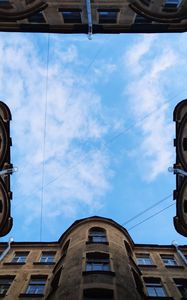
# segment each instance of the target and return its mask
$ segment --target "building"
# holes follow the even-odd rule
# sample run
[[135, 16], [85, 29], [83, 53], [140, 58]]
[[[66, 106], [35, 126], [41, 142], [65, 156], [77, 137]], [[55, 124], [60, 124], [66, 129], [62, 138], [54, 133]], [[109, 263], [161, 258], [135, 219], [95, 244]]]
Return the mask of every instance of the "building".
[[0, 31], [40, 32], [71, 33], [140, 33], [163, 32], [182, 32], [187, 30], [187, 0], [181, 0], [110, 0], [106, 1], [102, 0], [97, 1], [93, 0], [55, 0], [0, 0]]
[[127, 230], [111, 219], [96, 216], [79, 220], [75, 222], [65, 231], [57, 242], [12, 242], [9, 250], [6, 243], [0, 243], [1, 251], [8, 251], [1, 255], [0, 278], [0, 297], [9, 300], [25, 299], [68, 300], [89, 300], [94, 299], [107, 300], [111, 299], [120, 300], [124, 299], [131, 300], [156, 299], [174, 300], [187, 299], [187, 267], [186, 263], [187, 253], [187, 246], [165, 245], [155, 245], [135, 244], [131, 238]]

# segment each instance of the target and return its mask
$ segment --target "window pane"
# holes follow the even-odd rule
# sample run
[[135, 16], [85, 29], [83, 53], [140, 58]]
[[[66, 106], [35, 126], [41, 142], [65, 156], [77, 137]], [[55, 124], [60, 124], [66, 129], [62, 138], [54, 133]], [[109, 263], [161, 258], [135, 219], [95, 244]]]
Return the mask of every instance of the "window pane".
[[31, 279], [26, 291], [26, 294], [43, 294], [45, 286], [46, 280], [47, 279], [41, 278], [33, 278]]

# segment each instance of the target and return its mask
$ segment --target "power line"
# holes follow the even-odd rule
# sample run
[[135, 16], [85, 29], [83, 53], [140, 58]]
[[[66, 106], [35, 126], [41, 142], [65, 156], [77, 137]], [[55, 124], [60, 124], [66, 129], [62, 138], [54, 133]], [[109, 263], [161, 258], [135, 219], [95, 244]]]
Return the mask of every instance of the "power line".
[[154, 217], [167, 209], [176, 204], [174, 203], [171, 204], [163, 209], [159, 211], [147, 218], [136, 224], [128, 229], [128, 231], [129, 231], [138, 226]]
[[172, 193], [167, 196], [163, 198], [154, 204], [142, 211], [137, 214], [133, 217], [126, 221], [127, 222], [122, 223], [122, 226], [124, 226], [134, 220], [142, 215], [148, 211], [155, 207], [161, 203], [165, 201], [172, 196]]
[[43, 142], [43, 154], [42, 171], [42, 175], [41, 194], [41, 198], [40, 217], [40, 242], [42, 238], [43, 216], [43, 212], [44, 194], [44, 184], [45, 166], [45, 156], [46, 140], [46, 136], [47, 118], [47, 111], [48, 93], [48, 80], [49, 62], [49, 54], [50, 36], [48, 32], [47, 41], [47, 49], [46, 66], [46, 79], [45, 94], [45, 98], [44, 117], [44, 123]]

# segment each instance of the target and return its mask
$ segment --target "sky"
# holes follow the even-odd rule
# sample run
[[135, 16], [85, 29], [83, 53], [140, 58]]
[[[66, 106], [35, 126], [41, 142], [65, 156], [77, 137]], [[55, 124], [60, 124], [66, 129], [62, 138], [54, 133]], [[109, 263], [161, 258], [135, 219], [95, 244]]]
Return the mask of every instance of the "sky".
[[[17, 33], [0, 33], [0, 97], [10, 108], [12, 113], [11, 134], [13, 145], [11, 149], [12, 163], [19, 169], [11, 177], [11, 189], [13, 193], [11, 208], [14, 224], [10, 234], [0, 240], [5, 241], [11, 236], [17, 241], [56, 241], [61, 235], [75, 220], [95, 215], [111, 218], [126, 228], [136, 243], [169, 244], [174, 240], [181, 244], [186, 244], [186, 239], [175, 231], [173, 220], [176, 210], [172, 195], [175, 185], [175, 176], [167, 170], [175, 161], [175, 149], [173, 145], [175, 134], [175, 125], [173, 121], [173, 111], [176, 104], [187, 97], [186, 71], [187, 67], [187, 34], [142, 34], [94, 35], [90, 41], [86, 35], [72, 35]], [[159, 204], [140, 216], [129, 222], [130, 219], [159, 201]], [[163, 209], [160, 214], [150, 217]]]

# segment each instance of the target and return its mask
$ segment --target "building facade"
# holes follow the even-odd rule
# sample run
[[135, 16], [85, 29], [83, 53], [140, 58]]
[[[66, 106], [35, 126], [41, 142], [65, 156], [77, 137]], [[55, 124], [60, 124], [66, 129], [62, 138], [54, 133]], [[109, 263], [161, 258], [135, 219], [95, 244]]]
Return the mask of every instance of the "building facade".
[[111, 219], [94, 216], [89, 218], [79, 220], [75, 222], [65, 231], [57, 242], [12, 242], [7, 252], [7, 243], [1, 243], [0, 246], [2, 253], [0, 257], [1, 261], [0, 272], [0, 297], [9, 300], [25, 299], [68, 300], [89, 300], [93, 299], [108, 300], [129, 300], [158, 299], [172, 300], [187, 299], [187, 267], [186, 263], [187, 253], [187, 246], [165, 245], [153, 245], [135, 244], [126, 229]]
[[0, 31], [42, 32], [69, 33], [119, 33], [170, 32], [182, 32], [187, 30], [187, 0], [110, 0], [106, 1], [102, 0], [97, 1], [93, 0], [16, 0], [0, 0]]

